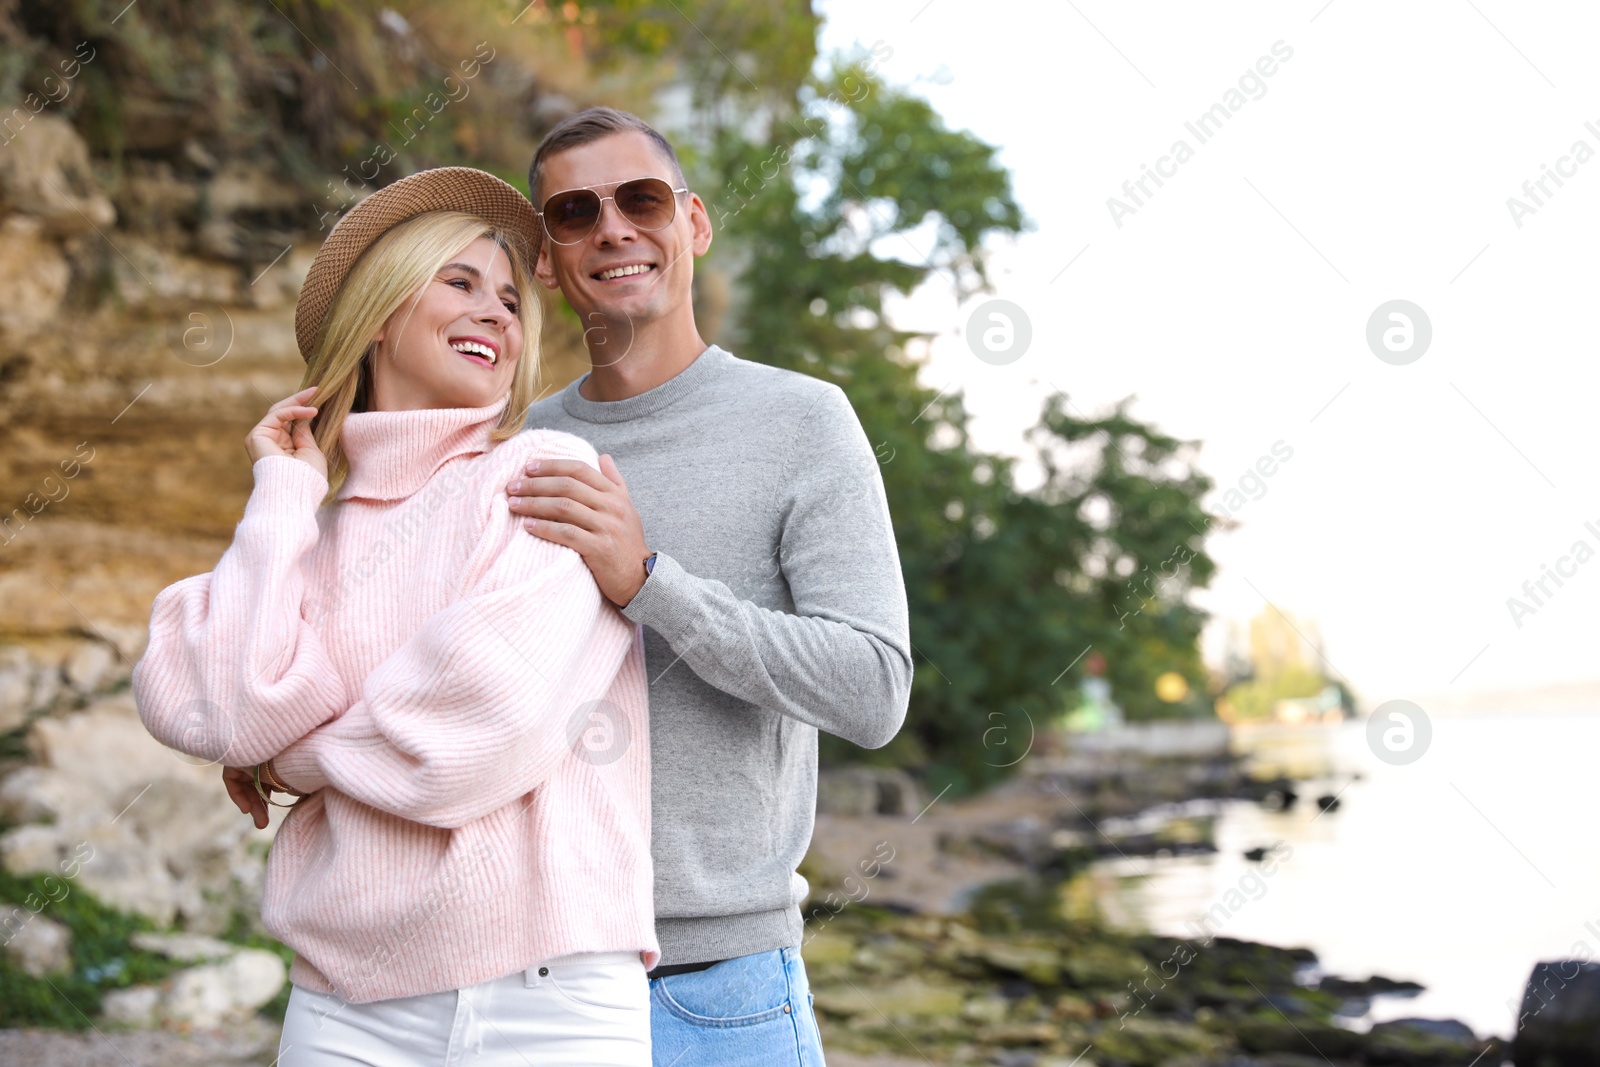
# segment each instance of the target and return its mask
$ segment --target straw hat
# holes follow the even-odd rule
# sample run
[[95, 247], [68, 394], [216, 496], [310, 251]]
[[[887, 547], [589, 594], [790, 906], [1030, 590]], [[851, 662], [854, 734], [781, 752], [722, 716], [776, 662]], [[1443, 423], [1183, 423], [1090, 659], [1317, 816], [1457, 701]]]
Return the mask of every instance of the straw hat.
[[518, 244], [529, 265], [538, 251], [541, 231], [536, 210], [521, 192], [496, 176], [474, 168], [453, 166], [424, 170], [397, 181], [367, 196], [342, 216], [324, 242], [309, 271], [300, 293], [295, 316], [295, 331], [301, 355], [308, 363], [327, 312], [354, 263], [378, 237], [397, 223], [432, 210], [454, 210], [481, 216]]

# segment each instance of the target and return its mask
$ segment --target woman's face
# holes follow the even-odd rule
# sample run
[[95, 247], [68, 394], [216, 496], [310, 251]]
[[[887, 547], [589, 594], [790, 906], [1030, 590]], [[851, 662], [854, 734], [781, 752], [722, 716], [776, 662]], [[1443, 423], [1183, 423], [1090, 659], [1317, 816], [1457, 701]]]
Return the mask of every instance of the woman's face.
[[377, 334], [373, 363], [374, 410], [391, 411], [454, 407], [483, 407], [495, 402], [509, 390], [523, 343], [521, 323], [517, 313], [524, 295], [516, 290], [506, 252], [492, 238], [479, 237], [450, 259], [415, 295], [400, 306]]

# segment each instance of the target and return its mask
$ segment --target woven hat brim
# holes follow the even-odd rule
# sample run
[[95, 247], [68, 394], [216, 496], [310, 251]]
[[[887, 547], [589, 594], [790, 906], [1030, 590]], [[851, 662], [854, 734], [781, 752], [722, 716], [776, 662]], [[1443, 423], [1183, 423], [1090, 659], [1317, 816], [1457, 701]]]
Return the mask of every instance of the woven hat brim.
[[531, 203], [516, 188], [490, 173], [470, 167], [442, 167], [419, 171], [370, 194], [345, 213], [322, 244], [302, 287], [295, 313], [296, 340], [304, 360], [309, 361], [326, 315], [351, 268], [371, 244], [396, 224], [428, 211], [451, 210], [480, 216], [516, 243], [530, 269], [539, 250], [541, 231], [538, 217]]

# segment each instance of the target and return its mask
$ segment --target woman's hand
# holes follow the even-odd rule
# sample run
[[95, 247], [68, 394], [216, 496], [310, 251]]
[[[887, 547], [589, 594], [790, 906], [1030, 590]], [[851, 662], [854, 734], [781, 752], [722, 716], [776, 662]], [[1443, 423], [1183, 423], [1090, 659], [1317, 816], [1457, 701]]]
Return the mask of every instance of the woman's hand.
[[305, 403], [319, 387], [312, 385], [272, 405], [267, 414], [245, 438], [245, 447], [253, 463], [264, 456], [281, 455], [303, 461], [327, 478], [326, 458], [317, 447], [309, 422], [318, 409]]
[[241, 812], [252, 817], [252, 821], [257, 829], [264, 829], [268, 824], [268, 813], [266, 801], [255, 791], [254, 779], [250, 768], [225, 767], [223, 769], [223, 779], [229, 795]]

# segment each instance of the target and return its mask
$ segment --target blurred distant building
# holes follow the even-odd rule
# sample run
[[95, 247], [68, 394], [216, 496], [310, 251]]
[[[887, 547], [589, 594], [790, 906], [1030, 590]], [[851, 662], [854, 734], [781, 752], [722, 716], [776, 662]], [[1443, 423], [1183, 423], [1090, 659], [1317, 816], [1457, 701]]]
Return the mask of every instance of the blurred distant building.
[[1312, 697], [1281, 698], [1273, 704], [1273, 720], [1283, 723], [1341, 722], [1346, 717], [1343, 698], [1340, 688], [1330, 683]]

